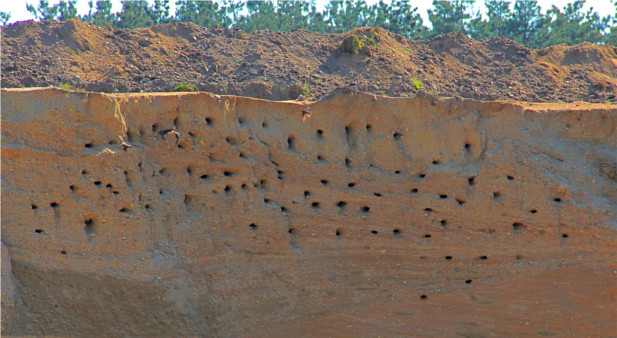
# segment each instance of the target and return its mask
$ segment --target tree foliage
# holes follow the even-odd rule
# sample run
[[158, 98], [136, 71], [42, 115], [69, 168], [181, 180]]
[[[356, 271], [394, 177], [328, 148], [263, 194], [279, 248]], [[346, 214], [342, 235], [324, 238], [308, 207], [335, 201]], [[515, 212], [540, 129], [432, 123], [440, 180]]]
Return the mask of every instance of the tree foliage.
[[[475, 0], [433, 0], [433, 9], [428, 11], [430, 28], [425, 25], [412, 1], [380, 1], [371, 5], [363, 1], [328, 1], [322, 10], [318, 10], [316, 0], [295, 1], [277, 0], [219, 0], [213, 1], [175, 0], [175, 13], [171, 13], [171, 0], [122, 0], [122, 10], [113, 14], [111, 2], [107, 0], [90, 0], [88, 13], [80, 17], [82, 21], [89, 22], [99, 26], [119, 28], [137, 28], [176, 22], [191, 22], [209, 28], [239, 28], [248, 32], [266, 29], [277, 31], [300, 29], [326, 33], [340, 33], [359, 27], [380, 27], [413, 39], [423, 39], [446, 33], [460, 31], [474, 39], [486, 39], [494, 37], [506, 37], [535, 48], [564, 43], [570, 45], [584, 42], [617, 44], [617, 1], [614, 14], [602, 17], [592, 10], [582, 11], [586, 0], [578, 0], [561, 7], [553, 6], [543, 14], [537, 0], [485, 0], [486, 14], [474, 9]], [[51, 7], [48, 0], [40, 0], [37, 6], [27, 4], [27, 10], [38, 20], [66, 20], [77, 17], [76, 0], [62, 0]], [[10, 18], [10, 13], [0, 12], [0, 22], [6, 24]]]

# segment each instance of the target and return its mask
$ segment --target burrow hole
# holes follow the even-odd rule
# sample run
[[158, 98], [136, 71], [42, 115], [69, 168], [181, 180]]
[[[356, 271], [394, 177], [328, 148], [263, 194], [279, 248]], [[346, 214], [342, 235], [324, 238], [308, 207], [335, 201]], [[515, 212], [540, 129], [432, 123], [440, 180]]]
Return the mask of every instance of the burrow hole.
[[230, 193], [232, 191], [232, 187], [230, 185], [226, 185], [224, 189], [224, 190], [226, 193]]
[[476, 258], [479, 260], [488, 260], [488, 256], [486, 255], [482, 255]]
[[336, 229], [335, 234], [337, 236], [341, 236], [342, 234], [342, 230], [340, 229]]
[[528, 211], [532, 214], [533, 214], [537, 213], [537, 209], [531, 209]]
[[288, 146], [288, 150], [295, 151], [295, 136], [292, 135], [288, 137], [287, 142]]
[[378, 231], [377, 230], [373, 230], [372, 229], [371, 234], [376, 235], [378, 234]]
[[562, 238], [569, 238], [569, 234], [567, 233], [562, 233]]
[[366, 129], [368, 133], [369, 131], [369, 134], [372, 130], [372, 125], [370, 124], [366, 124]]
[[355, 187], [356, 185], [357, 184], [353, 182], [349, 182], [351, 183], [348, 183], [348, 187], [351, 188]]
[[526, 227], [523, 223], [519, 222], [514, 222], [512, 225], [513, 229], [516, 231], [522, 230], [526, 228]]
[[320, 203], [318, 202], [312, 202], [311, 205], [312, 208], [315, 209], [319, 209], [320, 207]]
[[400, 236], [401, 234], [401, 230], [397, 228], [393, 229], [393, 235], [396, 236]]
[[473, 282], [471, 281], [473, 280], [469, 279], [465, 281], [466, 284], [470, 284]]
[[424, 234], [422, 237], [425, 238], [430, 238], [433, 236], [429, 233]]
[[448, 197], [448, 195], [444, 194], [440, 194], [439, 197], [441, 199], [447, 199]]
[[[122, 213], [131, 213], [131, 209], [124, 207], [120, 209], [119, 212]], [[186, 198], [185, 196], [185, 200], [186, 202]]]
[[382, 194], [378, 192], [376, 192], [375, 191], [374, 196], [378, 197], [382, 197]]
[[492, 195], [493, 199], [498, 200], [500, 199], [502, 195], [501, 194], [500, 192], [493, 192]]
[[351, 167], [351, 162], [349, 158], [345, 158], [345, 165], [347, 168]]
[[456, 198], [456, 202], [460, 205], [462, 205], [466, 203], [466, 201], [462, 199]]
[[410, 193], [413, 194], [417, 194], [419, 190], [416, 188], [414, 188], [410, 190]]
[[92, 148], [93, 144], [91, 143], [86, 143], [84, 146], [87, 148]]
[[472, 176], [468, 178], [468, 185], [473, 186], [475, 183], [475, 176]]
[[235, 175], [235, 172], [227, 170], [223, 172], [224, 176], [229, 177], [231, 177]]
[[507, 180], [512, 181], [514, 180], [514, 177], [510, 175], [505, 176], [507, 177]]
[[78, 189], [75, 185], [71, 185], [70, 184], [69, 189], [74, 192], [78, 190]]
[[263, 121], [262, 124], [262, 128], [266, 129], [270, 126], [269, 125], [267, 121]]
[[557, 203], [561, 203], [562, 201], [563, 200], [559, 197], [557, 197], [552, 200]]
[[32, 210], [34, 210], [38, 209], [38, 205], [34, 204], [31, 205]]
[[470, 150], [471, 145], [469, 144], [471, 143], [465, 143], [464, 145], [464, 149], [466, 150]]
[[255, 223], [251, 223], [249, 226], [249, 228], [253, 230], [257, 230], [258, 227]]
[[280, 170], [277, 170], [277, 176], [278, 174], [277, 178], [280, 180], [284, 180], [283, 173], [284, 175], [284, 171]]
[[347, 203], [348, 202], [342, 201], [338, 201], [340, 202], [337, 202], [336, 206], [341, 209], [344, 209], [346, 207]]
[[317, 158], [318, 162], [325, 162], [325, 158], [321, 155], [318, 155]]
[[45, 232], [43, 229], [35, 229], [35, 233], [42, 234]]
[[322, 185], [327, 186], [329, 183], [329, 181], [324, 179], [323, 179], [320, 181]]
[[316, 133], [318, 139], [323, 139], [323, 130], [319, 129], [318, 129]]
[[60, 205], [56, 202], [51, 202], [50, 205], [52, 208], [56, 208]]
[[306, 198], [310, 197], [311, 194], [310, 191], [304, 191], [304, 197]]
[[214, 125], [214, 120], [210, 117], [206, 117], [205, 119], [205, 123], [209, 126], [213, 127]]
[[448, 255], [444, 257], [446, 261], [447, 260], [452, 260], [453, 257], [449, 255]]
[[84, 230], [87, 236], [90, 236], [95, 234], [96, 232], [95, 223], [94, 219], [90, 218], [88, 218], [84, 220]]
[[432, 162], [433, 165], [437, 165], [441, 164], [441, 161], [437, 159], [434, 159]]
[[397, 132], [396, 131], [393, 135], [394, 140], [398, 140], [397, 141], [401, 139], [402, 135], [401, 133]]
[[368, 206], [363, 206], [361, 209], [362, 212], [365, 213], [365, 214], [370, 212], [370, 207]]

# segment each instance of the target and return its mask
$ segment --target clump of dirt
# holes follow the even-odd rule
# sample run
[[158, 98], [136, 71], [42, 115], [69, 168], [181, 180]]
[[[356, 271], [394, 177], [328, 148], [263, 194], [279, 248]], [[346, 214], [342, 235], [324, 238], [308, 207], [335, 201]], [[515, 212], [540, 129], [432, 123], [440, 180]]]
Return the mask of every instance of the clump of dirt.
[[179, 23], [132, 30], [101, 28], [74, 19], [66, 22], [18, 22], [2, 29], [2, 88], [58, 85], [62, 83], [90, 91], [112, 92], [151, 92], [168, 91], [181, 82], [194, 84], [198, 90], [276, 100], [297, 99], [318, 99], [338, 88], [350, 87], [355, 90], [390, 96], [413, 96], [420, 90], [441, 96], [457, 96], [486, 100], [506, 99], [533, 102], [570, 102], [574, 101], [605, 102], [615, 101], [617, 94], [617, 47], [584, 43], [573, 47], [561, 45], [535, 51], [503, 37], [477, 42], [460, 33], [442, 35], [426, 41], [413, 41], [379, 28], [359, 28], [344, 34], [324, 34], [298, 30], [287, 32], [260, 31], [249, 34], [236, 29], [208, 29], [189, 23]]

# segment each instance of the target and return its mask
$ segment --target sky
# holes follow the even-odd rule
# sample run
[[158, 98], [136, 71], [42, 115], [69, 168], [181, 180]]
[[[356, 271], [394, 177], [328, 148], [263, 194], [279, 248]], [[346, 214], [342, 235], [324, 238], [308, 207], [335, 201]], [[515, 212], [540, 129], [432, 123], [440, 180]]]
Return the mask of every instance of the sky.
[[[11, 12], [11, 19], [9, 23], [26, 20], [30, 20], [35, 18], [26, 10], [26, 4], [38, 4], [40, 0], [2, 0], [0, 4], [0, 11]], [[587, 0], [584, 10], [587, 11], [591, 6], [603, 17], [607, 15], [614, 15], [615, 9], [612, 3], [617, 0]], [[433, 8], [432, 4], [432, 0], [412, 0], [412, 6], [418, 7], [418, 12], [424, 20], [425, 26], [429, 22], [428, 17], [427, 10]], [[554, 5], [562, 9], [567, 4], [575, 0], [539, 0], [538, 2], [543, 12], [549, 9]], [[77, 6], [80, 15], [88, 12], [88, 0], [78, 0]], [[477, 0], [475, 5], [474, 12], [479, 10], [485, 13], [484, 0]], [[120, 0], [111, 0], [113, 5], [112, 11], [118, 11], [122, 8]], [[317, 0], [318, 6], [323, 7], [327, 1], [323, 0]], [[50, 4], [54, 4], [59, 2], [59, 0], [49, 0]], [[373, 3], [379, 0], [367, 0], [368, 3]]]

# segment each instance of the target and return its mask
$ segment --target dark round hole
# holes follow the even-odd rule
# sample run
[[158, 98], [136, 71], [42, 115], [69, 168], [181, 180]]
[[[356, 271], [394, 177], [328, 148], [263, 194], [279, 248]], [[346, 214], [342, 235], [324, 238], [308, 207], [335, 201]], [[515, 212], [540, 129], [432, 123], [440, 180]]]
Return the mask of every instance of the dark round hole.
[[477, 258], [480, 260], [487, 260], [488, 258], [488, 256], [484, 255], [482, 255]]
[[314, 202], [310, 204], [312, 205], [311, 206], [316, 209], [320, 207], [320, 203], [318, 202]]
[[427, 299], [427, 295], [424, 295], [424, 294], [419, 297], [422, 299]]
[[430, 234], [426, 234], [422, 237], [426, 238], [430, 238], [433, 236]]
[[317, 132], [317, 136], [318, 138], [322, 138], [323, 136], [323, 130], [318, 129]]
[[252, 223], [248, 226], [252, 229], [255, 230], [257, 229], [257, 225], [254, 223]]
[[213, 122], [214, 121], [210, 118], [209, 117], [205, 118], [205, 121], [207, 125], [211, 126]]
[[63, 255], [66, 255], [67, 253], [67, 251], [66, 250], [62, 250], [59, 252]]
[[399, 170], [397, 170], [393, 173], [397, 174], [397, 175], [401, 173], [401, 171]]
[[393, 136], [395, 140], [399, 140], [402, 136], [402, 134], [397, 132], [393, 134]]
[[532, 209], [528, 211], [533, 214], [537, 213], [537, 210], [536, 209]]
[[341, 234], [342, 234], [340, 230], [337, 229], [335, 233], [336, 236], [341, 236]]
[[90, 143], [86, 143], [85, 146], [87, 148], [91, 148], [92, 146], [92, 144]]
[[449, 255], [444, 257], [446, 258], [444, 259], [448, 260], [452, 260], [452, 256]]
[[54, 202], [51, 202], [50, 205], [53, 209], [54, 208], [58, 207], [58, 203]]
[[425, 208], [424, 211], [429, 213], [433, 211], [433, 209], [431, 208]]
[[328, 185], [329, 184], [328, 180], [322, 179], [324, 180], [319, 181], [324, 185]]
[[437, 165], [441, 163], [440, 162], [439, 160], [433, 160], [432, 163], [433, 165]]
[[554, 198], [553, 201], [559, 203], [562, 201], [561, 198], [557, 197], [558, 198]]
[[348, 204], [344, 201], [340, 201], [335, 205], [340, 208], [343, 208]]
[[468, 183], [471, 187], [472, 186], [475, 184], [475, 177], [469, 177], [468, 179]]
[[36, 204], [32, 204], [31, 206], [32, 210], [34, 210], [38, 209], [38, 206]]
[[287, 208], [283, 206], [280, 208], [281, 212], [285, 213], [286, 211], [287, 213]]
[[570, 236], [566, 233], [562, 233], [562, 238], [567, 238]]
[[289, 230], [288, 228], [288, 233], [291, 234], [295, 233], [295, 229], [291, 228]]
[[70, 185], [69, 187], [71, 191], [76, 191], [76, 189], [77, 189], [75, 185]]
[[470, 144], [469, 143], [465, 143], [464, 146], [465, 149], [469, 149], [470, 148]]
[[378, 234], [378, 231], [374, 230], [373, 231], [372, 229], [371, 234], [376, 235]]
[[364, 212], [368, 212], [370, 211], [370, 207], [366, 206], [364, 206], [360, 209]]
[[440, 199], [446, 199], [449, 197], [447, 196], [449, 195], [441, 194], [439, 195]]
[[447, 221], [445, 220], [441, 220], [440, 222], [441, 226], [446, 226], [447, 225]]
[[95, 180], [94, 185], [99, 186], [100, 186], [102, 182], [100, 181], [96, 181]]
[[381, 197], [382, 197], [382, 194], [377, 192], [376, 193], [375, 191], [374, 196]]
[[401, 232], [401, 230], [399, 229], [393, 229], [393, 234], [395, 235], [399, 235]]
[[426, 174], [419, 174], [418, 177], [421, 178], [425, 178], [426, 176]]
[[510, 175], [509, 176], [508, 174], [507, 179], [510, 181], [514, 180], [514, 177]]
[[348, 183], [348, 187], [351, 188], [355, 187], [356, 183], [350, 182], [352, 183]]
[[419, 193], [417, 192], [420, 191], [416, 188], [414, 188], [409, 191], [413, 194]]
[[304, 191], [304, 197], [309, 197], [311, 194], [309, 191]]
[[469, 279], [465, 281], [466, 284], [470, 284], [473, 282], [471, 281], [473, 280]]
[[42, 229], [35, 229], [35, 232], [41, 234], [39, 233], [44, 233], [44, 230]]

